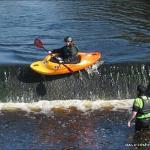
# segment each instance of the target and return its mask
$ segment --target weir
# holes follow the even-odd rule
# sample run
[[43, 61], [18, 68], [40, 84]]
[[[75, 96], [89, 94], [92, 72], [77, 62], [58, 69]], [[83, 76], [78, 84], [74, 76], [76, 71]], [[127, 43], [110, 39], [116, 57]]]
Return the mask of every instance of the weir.
[[104, 99], [102, 100], [123, 99], [128, 99], [133, 98], [136, 94], [136, 88], [138, 84], [142, 84], [147, 85], [149, 84], [150, 68], [150, 64], [146, 63], [122, 63], [118, 64], [105, 64], [101, 65], [98, 69], [98, 73], [94, 73], [89, 75], [86, 71], [81, 71], [80, 73], [76, 73], [68, 75], [50, 76], [42, 76], [32, 71], [29, 67], [29, 65], [0, 65], [0, 102], [30, 102], [42, 100], [62, 100], [75, 99], [82, 100], [84, 99], [89, 100]]

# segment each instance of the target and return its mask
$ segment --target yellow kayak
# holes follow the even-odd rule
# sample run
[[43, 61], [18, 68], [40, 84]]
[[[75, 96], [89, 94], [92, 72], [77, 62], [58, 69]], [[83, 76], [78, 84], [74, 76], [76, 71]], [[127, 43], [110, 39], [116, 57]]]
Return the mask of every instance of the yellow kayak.
[[30, 65], [31, 69], [38, 73], [42, 74], [43, 75], [56, 75], [72, 73], [77, 71], [82, 70], [90, 66], [98, 61], [101, 57], [101, 53], [99, 52], [92, 52], [88, 53], [80, 52], [78, 54], [79, 59], [80, 57], [80, 62], [75, 64], [65, 64], [53, 62], [52, 63], [51, 58], [55, 56], [56, 54], [51, 55], [47, 55], [43, 60], [34, 62]]

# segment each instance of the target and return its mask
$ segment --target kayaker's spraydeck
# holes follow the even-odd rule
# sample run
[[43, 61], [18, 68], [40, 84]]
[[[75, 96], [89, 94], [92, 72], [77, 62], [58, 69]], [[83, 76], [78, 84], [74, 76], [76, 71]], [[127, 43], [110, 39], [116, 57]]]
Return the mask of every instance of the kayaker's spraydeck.
[[55, 54], [51, 55], [47, 55], [43, 60], [34, 62], [30, 65], [31, 69], [38, 73], [42, 74], [43, 75], [54, 75], [65, 74], [72, 73], [77, 71], [82, 70], [90, 66], [98, 61], [101, 57], [101, 53], [99, 52], [93, 52], [89, 53], [79, 52], [78, 55], [79, 58], [80, 56], [80, 60], [81, 59], [79, 63], [75, 64], [64, 64], [66, 65], [58, 63], [57, 63], [50, 61], [53, 56], [54, 58]]

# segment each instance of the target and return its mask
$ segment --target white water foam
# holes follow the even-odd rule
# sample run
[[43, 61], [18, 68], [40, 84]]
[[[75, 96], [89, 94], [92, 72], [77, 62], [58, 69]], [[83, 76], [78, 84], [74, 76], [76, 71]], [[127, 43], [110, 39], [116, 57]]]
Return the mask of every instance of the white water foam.
[[89, 67], [85, 69], [89, 75], [98, 74], [99, 74], [98, 68], [105, 62], [103, 61], [97, 61], [96, 63]]
[[115, 111], [119, 110], [119, 111], [123, 110], [127, 110], [127, 111], [131, 110], [132, 104], [133, 104], [133, 100], [131, 99], [126, 99], [124, 100], [108, 100], [110, 101], [102, 100], [97, 100], [93, 101], [87, 100], [55, 100], [51, 101], [45, 100], [41, 100], [37, 102], [29, 103], [15, 103], [11, 102], [5, 103], [0, 103], [0, 111], [3, 112], [16, 112], [21, 111], [29, 113], [38, 113], [51, 114], [49, 113], [54, 112], [75, 111], [80, 111], [85, 113], [90, 111], [101, 110], [108, 110]]

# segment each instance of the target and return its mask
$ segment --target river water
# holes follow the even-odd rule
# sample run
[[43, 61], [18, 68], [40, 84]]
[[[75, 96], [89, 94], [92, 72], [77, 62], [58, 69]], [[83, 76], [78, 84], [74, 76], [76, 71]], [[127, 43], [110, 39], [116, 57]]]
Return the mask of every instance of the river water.
[[[149, 149], [150, 145], [150, 132], [134, 133], [134, 122], [131, 128], [127, 128], [127, 122], [136, 93], [136, 86], [141, 83], [145, 85], [149, 84], [150, 67], [149, 63], [150, 55], [150, 0], [104, 0], [106, 1], [98, 0], [34, 0], [0, 0], [0, 86], [0, 149], [7, 150], [28, 150], [32, 149], [41, 150], [47, 149], [54, 150], [99, 150], [136, 149], [138, 148]], [[72, 36], [80, 50], [86, 52], [95, 51], [100, 51], [102, 54], [103, 65], [98, 66], [97, 70], [93, 72], [81, 72], [80, 74], [52, 77], [44, 77], [36, 74], [29, 69], [29, 64], [36, 60], [43, 58], [47, 54], [43, 50], [34, 48], [33, 42], [36, 37], [41, 38], [46, 48], [50, 50], [64, 46], [63, 39], [67, 35]]]
[[150, 5], [148, 0], [136, 0], [132, 1], [124, 0], [125, 1], [117, 0], [91, 0], [93, 1], [86, 0], [82, 1], [78, 0], [74, 1], [70, 0], [31, 0], [33, 1], [25, 0], [7, 0], [5, 1], [1, 1], [0, 10], [0, 40], [0, 48], [1, 52], [0, 61], [2, 63], [30, 63], [35, 60], [41, 58], [46, 54], [41, 50], [34, 49], [33, 41], [36, 37], [40, 37], [45, 43], [47, 48], [54, 49], [63, 46], [63, 38], [69, 35], [73, 37], [81, 51], [91, 51], [98, 50], [102, 52], [104, 62], [141, 61], [149, 61], [150, 33], [149, 34], [150, 26], [150, 8], [149, 10]]

